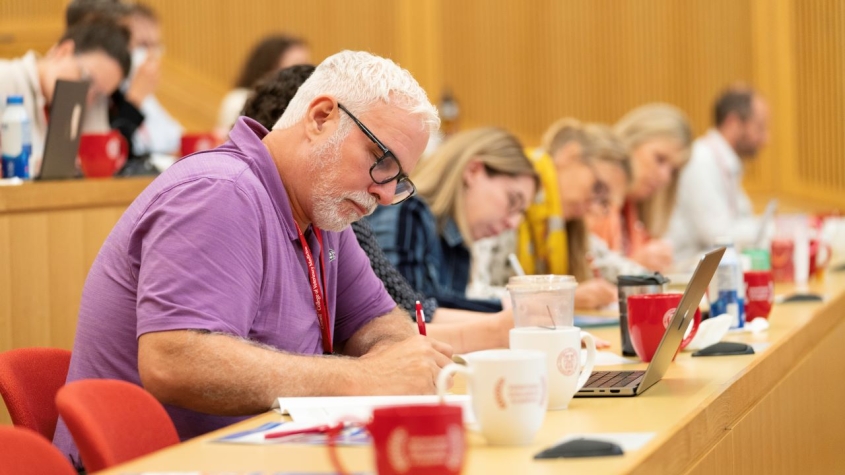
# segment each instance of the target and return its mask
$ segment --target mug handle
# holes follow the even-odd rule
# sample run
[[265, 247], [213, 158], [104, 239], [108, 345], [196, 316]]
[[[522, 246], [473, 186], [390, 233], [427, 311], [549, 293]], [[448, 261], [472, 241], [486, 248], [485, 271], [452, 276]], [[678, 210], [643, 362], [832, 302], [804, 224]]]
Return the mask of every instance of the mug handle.
[[832, 256], [832, 250], [831, 246], [827, 243], [822, 242], [818, 240], [818, 248], [816, 256], [816, 271], [825, 267], [828, 265]]
[[116, 172], [122, 169], [126, 162], [128, 158], [129, 148], [128, 142], [122, 133], [118, 129], [113, 129], [110, 134], [111, 136], [115, 137], [119, 140], [120, 144], [120, 153], [117, 159]]
[[691, 328], [689, 331], [689, 335], [684, 338], [681, 343], [680, 349], [682, 350], [686, 348], [692, 341], [695, 337], [697, 333], [699, 326], [701, 322], [701, 317], [700, 310], [696, 308], [693, 312], [693, 321], [691, 324]]
[[576, 392], [582, 388], [587, 382], [593, 371], [596, 354], [596, 350], [594, 337], [590, 334], [582, 331], [580, 334], [580, 340], [585, 343], [587, 351], [587, 360], [584, 366], [581, 370], [581, 373], [577, 382], [576, 388]]
[[438, 375], [436, 383], [437, 393], [441, 403], [444, 403], [444, 399], [448, 385], [449, 378], [456, 373], [461, 373], [468, 377], [472, 374], [471, 369], [466, 366], [454, 363], [451, 363], [443, 368]]
[[343, 424], [340, 424], [339, 427], [330, 429], [327, 433], [327, 447], [329, 454], [330, 461], [334, 469], [338, 475], [348, 475], [349, 473], [345, 468], [341, 461], [337, 452], [337, 447], [336, 440], [342, 431], [343, 429]]

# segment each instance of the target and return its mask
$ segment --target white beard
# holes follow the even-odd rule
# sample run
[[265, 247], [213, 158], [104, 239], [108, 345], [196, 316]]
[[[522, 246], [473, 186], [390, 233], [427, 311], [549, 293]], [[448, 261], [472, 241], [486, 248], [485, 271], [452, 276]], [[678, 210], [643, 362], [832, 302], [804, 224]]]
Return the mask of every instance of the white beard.
[[315, 159], [311, 165], [312, 171], [319, 179], [311, 190], [313, 222], [318, 228], [333, 232], [340, 232], [360, 218], [358, 212], [345, 201], [351, 200], [366, 210], [367, 215], [373, 212], [377, 204], [376, 199], [365, 191], [337, 194], [334, 185], [341, 177], [337, 165], [341, 160], [340, 152], [341, 140], [330, 140], [314, 152]]

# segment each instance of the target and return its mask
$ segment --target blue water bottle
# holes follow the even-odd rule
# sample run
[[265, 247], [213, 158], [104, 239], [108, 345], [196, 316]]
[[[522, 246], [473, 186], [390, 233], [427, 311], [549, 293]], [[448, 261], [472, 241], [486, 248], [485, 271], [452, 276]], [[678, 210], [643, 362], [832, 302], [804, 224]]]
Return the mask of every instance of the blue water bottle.
[[6, 100], [6, 107], [0, 120], [0, 137], [2, 152], [2, 175], [6, 178], [16, 177], [28, 180], [30, 176], [31, 137], [30, 120], [23, 103], [23, 97], [19, 95], [9, 95]]
[[743, 328], [745, 323], [744, 306], [744, 282], [741, 264], [738, 253], [729, 239], [720, 239], [716, 241], [718, 247], [724, 246], [726, 249], [709, 287], [710, 309], [711, 317], [727, 314], [731, 316], [731, 328]]

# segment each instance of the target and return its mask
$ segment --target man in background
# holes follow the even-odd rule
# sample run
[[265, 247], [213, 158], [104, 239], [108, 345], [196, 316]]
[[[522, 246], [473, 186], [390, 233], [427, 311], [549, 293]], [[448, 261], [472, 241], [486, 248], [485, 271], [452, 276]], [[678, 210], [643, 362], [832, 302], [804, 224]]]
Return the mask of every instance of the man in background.
[[105, 100], [113, 93], [128, 74], [130, 69], [130, 58], [128, 50], [129, 36], [125, 28], [108, 19], [103, 18], [82, 22], [68, 28], [58, 42], [43, 56], [31, 50], [22, 57], [11, 60], [0, 60], [0, 115], [5, 107], [5, 98], [9, 95], [22, 95], [31, 122], [33, 169], [29, 171], [34, 176], [38, 174], [46, 138], [49, 106], [53, 99], [56, 80], [89, 80], [91, 84], [89, 88], [87, 118], [83, 125], [83, 133], [99, 130], [93, 123], [107, 121], [106, 111], [92, 106]]
[[[73, 0], [66, 9], [66, 21], [68, 26], [93, 18], [106, 18], [125, 26], [130, 34], [131, 69], [126, 79], [110, 97], [94, 104], [95, 116], [85, 120], [92, 128], [107, 129], [118, 129], [130, 145], [130, 157], [141, 157], [152, 153], [175, 154], [179, 152], [182, 127], [159, 103], [154, 94], [159, 85], [162, 50], [160, 21], [153, 9], [141, 3], [127, 4], [114, 0]], [[108, 123], [102, 123], [100, 110], [108, 110]]]
[[769, 110], [766, 102], [758, 92], [744, 85], [735, 85], [725, 90], [717, 99], [714, 106], [714, 117], [715, 127], [694, 142], [690, 163], [682, 171], [678, 188], [677, 203], [671, 221], [667, 237], [673, 242], [677, 261], [688, 260], [713, 247], [717, 238], [723, 236], [732, 238], [736, 245], [751, 244], [759, 233], [759, 220], [754, 217], [751, 203], [742, 186], [742, 178], [745, 165], [756, 158], [759, 151], [769, 140]]

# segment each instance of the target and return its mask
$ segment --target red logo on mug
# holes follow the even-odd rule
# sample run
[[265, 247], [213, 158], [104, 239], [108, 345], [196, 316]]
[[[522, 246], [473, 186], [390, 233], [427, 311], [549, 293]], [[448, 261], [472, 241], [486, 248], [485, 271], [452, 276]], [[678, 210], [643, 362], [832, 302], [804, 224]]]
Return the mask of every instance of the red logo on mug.
[[763, 301], [771, 303], [774, 299], [774, 294], [773, 283], [769, 281], [769, 284], [765, 286], [758, 286], [748, 287], [747, 292], [747, 299], [750, 301]]
[[504, 392], [505, 378], [500, 378], [496, 383], [494, 387], [494, 392], [495, 400], [497, 405], [500, 409], [504, 409], [508, 406], [504, 397]]
[[557, 368], [560, 373], [566, 376], [571, 376], [577, 371], [578, 363], [578, 354], [574, 348], [566, 348], [559, 353], [557, 360]]
[[669, 327], [669, 325], [676, 311], [676, 308], [672, 308], [668, 310], [664, 313], [663, 319], [663, 323], [664, 329]]
[[387, 437], [386, 448], [389, 462], [392, 468], [398, 473], [407, 473], [411, 468], [432, 467], [444, 467], [453, 471], [458, 470], [461, 465], [464, 449], [464, 441], [462, 427], [454, 425], [450, 425], [445, 434], [431, 435], [411, 435], [405, 427], [398, 427]]
[[113, 137], [109, 139], [106, 145], [106, 153], [110, 159], [115, 160], [120, 156], [121, 152], [121, 140], [117, 137]]
[[501, 409], [506, 409], [509, 403], [511, 405], [532, 404], [537, 403], [543, 404], [546, 390], [545, 385], [545, 380], [541, 378], [540, 383], [507, 384], [504, 377], [501, 377], [493, 387], [495, 404]]

